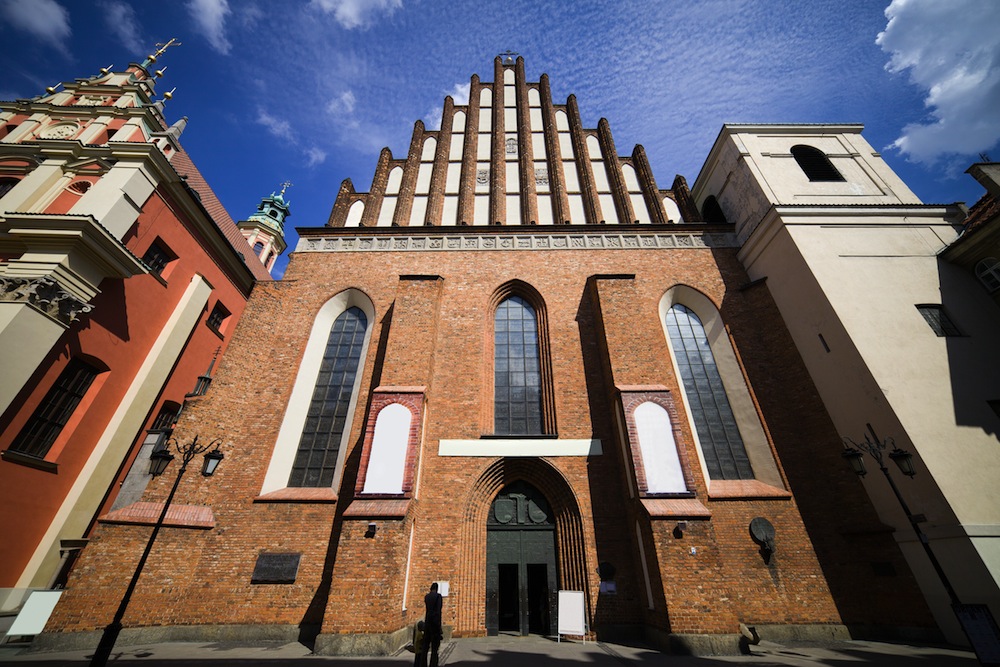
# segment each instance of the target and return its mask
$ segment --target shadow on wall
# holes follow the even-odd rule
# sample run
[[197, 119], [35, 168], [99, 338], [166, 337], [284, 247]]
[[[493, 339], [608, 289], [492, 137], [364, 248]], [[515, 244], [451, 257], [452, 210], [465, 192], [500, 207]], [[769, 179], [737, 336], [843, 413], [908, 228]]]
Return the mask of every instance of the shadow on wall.
[[938, 266], [940, 290], [944, 316], [953, 320], [958, 335], [947, 336], [946, 342], [950, 382], [956, 425], [974, 427], [994, 436], [1000, 435], [1000, 346], [996, 345], [997, 333], [1000, 329], [1000, 310], [976, 277], [963, 268], [939, 259]]

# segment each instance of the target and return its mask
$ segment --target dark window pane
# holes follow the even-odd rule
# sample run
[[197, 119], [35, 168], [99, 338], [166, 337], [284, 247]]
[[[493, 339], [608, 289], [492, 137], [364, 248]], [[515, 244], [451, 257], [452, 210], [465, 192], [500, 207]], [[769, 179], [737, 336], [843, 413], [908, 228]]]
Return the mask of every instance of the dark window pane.
[[157, 275], [161, 274], [163, 270], [174, 258], [171, 253], [158, 243], [154, 241], [149, 247], [143, 257], [143, 262]]
[[494, 429], [497, 434], [511, 434], [528, 435], [541, 433], [541, 400], [537, 327], [534, 309], [521, 297], [515, 296], [506, 300], [498, 306], [495, 317], [494, 360], [494, 408], [495, 416]]
[[692, 416], [711, 479], [753, 479], [753, 473], [723, 384], [702, 324], [695, 314], [683, 305], [676, 304], [667, 312], [666, 320], [671, 346], [677, 360], [682, 382], [692, 412]]
[[814, 147], [805, 145], [795, 145], [790, 150], [792, 155], [809, 180], [815, 182], [841, 182], [845, 180], [838, 170], [834, 167], [827, 156], [820, 150]]
[[925, 320], [938, 337], [961, 336], [960, 332], [944, 310], [942, 306], [938, 305], [919, 305], [917, 308]]
[[44, 458], [84, 396], [98, 373], [97, 369], [78, 359], [71, 359], [32, 416], [12, 443], [10, 449], [29, 456]]
[[361, 350], [368, 320], [360, 309], [353, 307], [338, 316], [331, 330], [308, 412], [308, 417], [300, 440], [299, 449], [288, 484], [291, 487], [319, 487], [332, 485], [338, 455], [347, 421], [346, 417], [353, 393], [356, 376], [360, 365]]

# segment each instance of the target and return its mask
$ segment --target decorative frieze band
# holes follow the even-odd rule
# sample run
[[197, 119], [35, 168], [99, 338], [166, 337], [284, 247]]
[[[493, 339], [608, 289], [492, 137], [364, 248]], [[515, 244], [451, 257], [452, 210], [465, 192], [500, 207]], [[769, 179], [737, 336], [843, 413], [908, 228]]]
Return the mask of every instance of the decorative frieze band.
[[78, 320], [80, 316], [93, 310], [93, 305], [81, 301], [73, 295], [63, 290], [56, 280], [48, 276], [30, 278], [8, 277], [0, 276], [0, 301], [28, 303], [55, 320], [68, 325]]
[[536, 250], [635, 249], [691, 248], [738, 247], [736, 235], [729, 233], [581, 234], [528, 235], [508, 235], [360, 236], [306, 237], [300, 238], [295, 252], [415, 251]]

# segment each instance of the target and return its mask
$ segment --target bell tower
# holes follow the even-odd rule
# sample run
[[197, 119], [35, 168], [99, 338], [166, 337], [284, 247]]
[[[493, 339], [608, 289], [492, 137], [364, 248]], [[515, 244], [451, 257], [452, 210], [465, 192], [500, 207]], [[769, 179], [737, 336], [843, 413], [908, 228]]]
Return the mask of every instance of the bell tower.
[[293, 184], [286, 181], [282, 186], [280, 193], [262, 198], [256, 212], [237, 224], [243, 235], [267, 270], [271, 270], [277, 258], [286, 248], [283, 227], [284, 221], [290, 214], [289, 202], [284, 199], [285, 190]]

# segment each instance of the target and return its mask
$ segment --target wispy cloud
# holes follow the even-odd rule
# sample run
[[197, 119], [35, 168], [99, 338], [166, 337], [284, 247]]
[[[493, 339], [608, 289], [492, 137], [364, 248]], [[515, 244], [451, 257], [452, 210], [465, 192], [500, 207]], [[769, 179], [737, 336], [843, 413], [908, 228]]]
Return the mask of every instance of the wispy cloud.
[[134, 7], [120, 0], [105, 0], [98, 5], [104, 12], [105, 24], [109, 31], [117, 37], [123, 46], [131, 52], [132, 56], [138, 59], [143, 55], [144, 48], [141, 37], [141, 28]]
[[471, 87], [471, 83], [466, 83], [455, 84], [454, 88], [448, 93], [453, 99], [455, 105], [464, 105], [468, 104], [469, 96]]
[[930, 119], [926, 122], [907, 124], [891, 146], [914, 161], [931, 164], [947, 155], [966, 155], [988, 150], [1000, 140], [1000, 33], [1000, 4], [993, 0], [957, 0], [948, 3], [894, 0], [885, 11], [889, 23], [875, 41], [891, 57], [885, 69], [894, 74], [908, 72], [910, 81], [926, 91], [925, 106], [929, 109]]
[[307, 166], [312, 167], [321, 164], [326, 160], [327, 154], [325, 151], [315, 147], [306, 148], [305, 154], [307, 159]]
[[255, 28], [261, 21], [266, 19], [266, 14], [259, 6], [252, 4], [245, 5], [241, 4], [238, 9], [237, 17], [241, 26], [248, 29]]
[[256, 122], [262, 125], [275, 137], [294, 142], [296, 139], [290, 124], [287, 120], [276, 118], [263, 109], [259, 109]]
[[70, 36], [71, 32], [68, 10], [54, 0], [1, 0], [0, 5], [0, 13], [12, 27], [30, 33], [63, 53], [68, 53], [65, 43]]
[[[259, 107], [255, 121], [267, 129], [270, 134], [276, 138], [284, 141], [288, 145], [295, 147], [300, 147], [302, 143], [288, 120], [274, 116], [264, 109]], [[314, 167], [323, 163], [327, 157], [327, 152], [318, 146], [312, 145], [302, 149], [306, 167]]]
[[328, 14], [332, 14], [337, 22], [346, 29], [362, 28], [370, 26], [380, 14], [390, 15], [397, 9], [402, 8], [402, 0], [312, 0], [310, 5]]
[[[451, 91], [445, 91], [445, 96], [451, 96], [455, 105], [459, 106], [468, 104], [469, 96], [471, 88], [471, 83], [460, 84], [455, 84]], [[425, 127], [430, 130], [435, 130], [440, 129], [443, 111], [443, 105], [435, 104], [424, 116]]]
[[226, 36], [225, 25], [227, 16], [232, 13], [227, 0], [188, 0], [186, 6], [198, 32], [204, 36], [215, 50], [224, 55], [228, 55], [231, 49], [231, 44]]
[[352, 90], [348, 90], [333, 98], [327, 105], [327, 112], [336, 115], [348, 115], [354, 112], [356, 104], [356, 98]]

